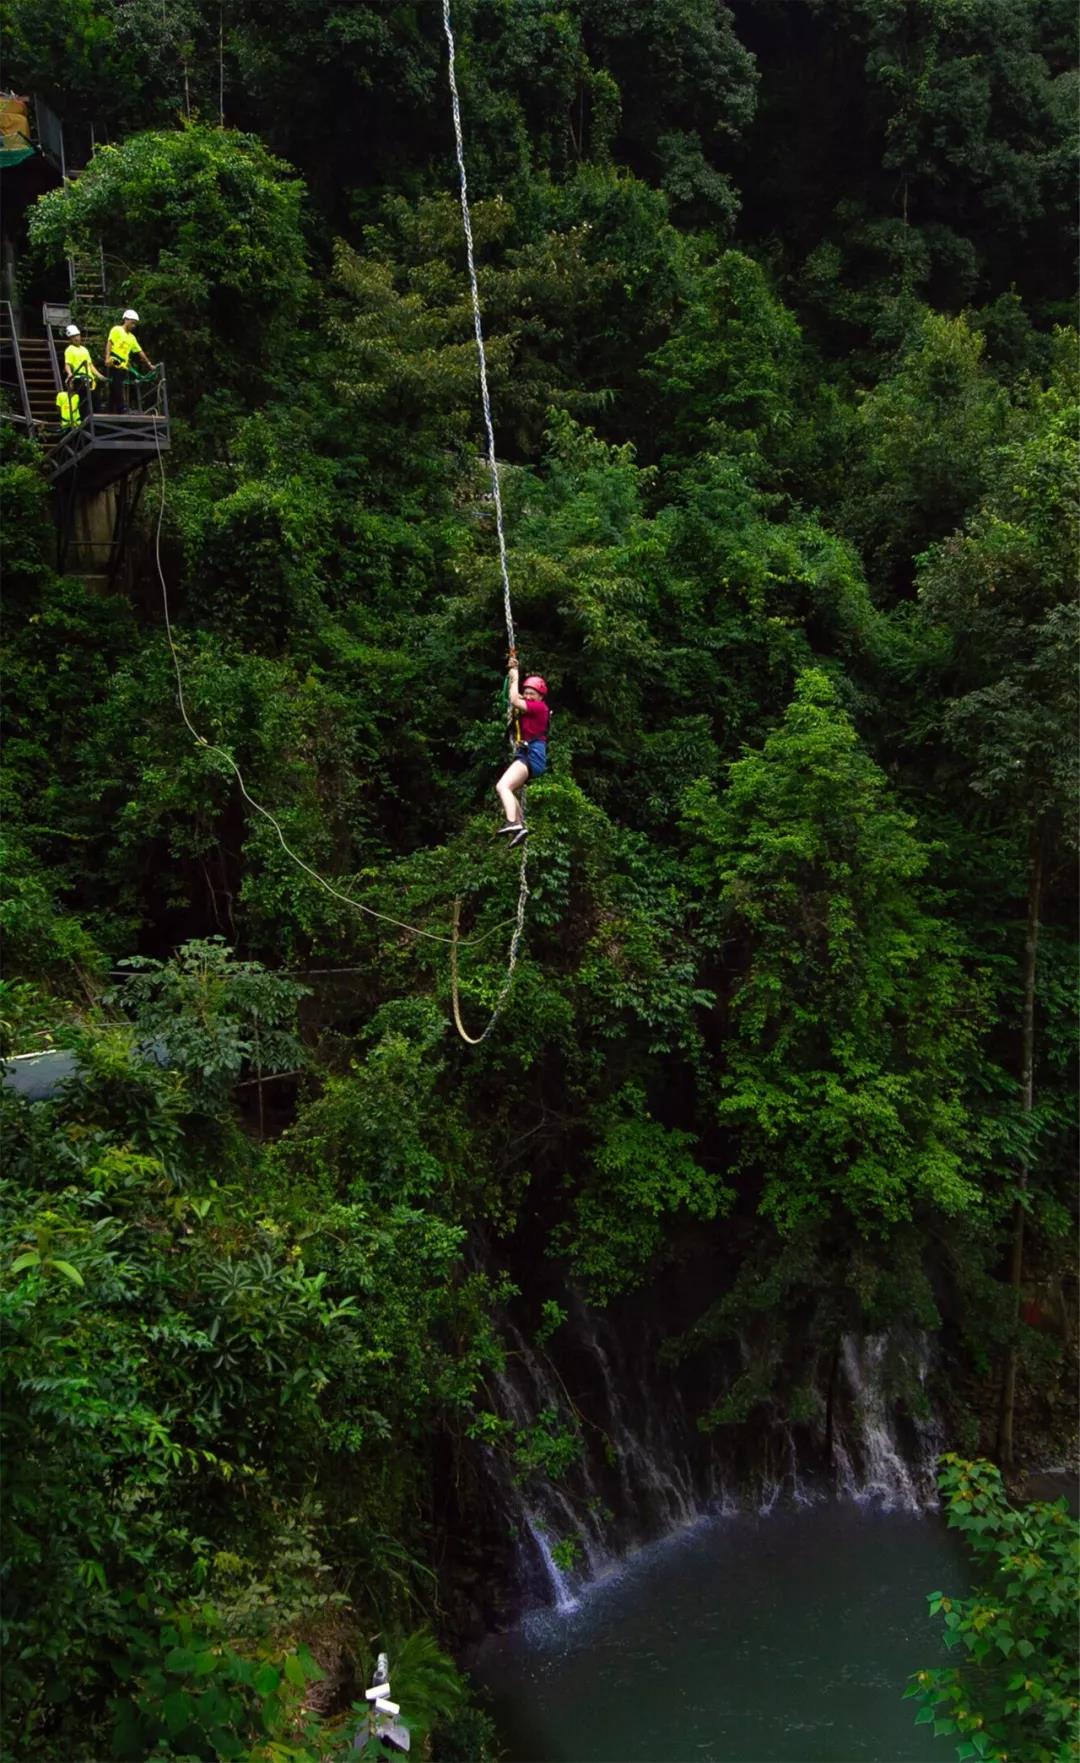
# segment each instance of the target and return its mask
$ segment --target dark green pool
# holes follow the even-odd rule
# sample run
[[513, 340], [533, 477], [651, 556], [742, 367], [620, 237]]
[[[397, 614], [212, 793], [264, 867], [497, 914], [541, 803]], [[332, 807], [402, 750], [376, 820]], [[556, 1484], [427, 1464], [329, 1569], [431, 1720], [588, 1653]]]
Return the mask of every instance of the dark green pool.
[[586, 1592], [572, 1612], [534, 1612], [514, 1632], [486, 1639], [473, 1662], [474, 1677], [487, 1688], [512, 1763], [925, 1763], [952, 1763], [951, 1747], [914, 1723], [915, 1707], [901, 1698], [910, 1671], [941, 1659], [939, 1628], [926, 1615], [926, 1593], [939, 1588], [963, 1589], [964, 1569], [957, 1545], [938, 1519], [839, 1504], [711, 1520], [643, 1551]]

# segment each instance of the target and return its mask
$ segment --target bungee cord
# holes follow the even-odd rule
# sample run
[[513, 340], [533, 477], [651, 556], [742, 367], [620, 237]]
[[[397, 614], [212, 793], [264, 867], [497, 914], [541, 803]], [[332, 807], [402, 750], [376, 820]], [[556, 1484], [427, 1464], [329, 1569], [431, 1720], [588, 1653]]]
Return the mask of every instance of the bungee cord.
[[[516, 642], [506, 548], [501, 491], [492, 414], [467, 181], [459, 94], [457, 85], [455, 44], [449, 0], [443, 0], [442, 13], [447, 49], [449, 83], [462, 216], [484, 422], [488, 452], [488, 463], [495, 511], [499, 564], [509, 656], [516, 656]], [[505, 978], [485, 1028], [475, 1037], [464, 1028], [460, 1008], [457, 952], [459, 943], [461, 900], [454, 900], [451, 951], [451, 982], [453, 1017], [459, 1035], [468, 1045], [478, 1045], [488, 1037], [500, 1017], [510, 993], [523, 933], [528, 894], [526, 843], [522, 842], [518, 901]], [[524, 820], [526, 790], [521, 791], [522, 814]]]
[[[282, 849], [291, 862], [336, 900], [365, 916], [416, 937], [450, 947], [453, 1022], [463, 1041], [474, 1047], [486, 1040], [500, 1017], [510, 993], [522, 941], [528, 896], [526, 846], [522, 844], [518, 898], [514, 918], [503, 920], [481, 936], [460, 936], [461, 898], [454, 899], [451, 935], [430, 931], [376, 909], [334, 885], [291, 847], [276, 816], [249, 792], [241, 767], [227, 749], [201, 734], [189, 715], [184, 693], [183, 671], [173, 631], [166, 578], [161, 557], [161, 539], [167, 499], [166, 474], [156, 422], [154, 434], [161, 489], [154, 541], [154, 559], [161, 590], [164, 628], [176, 681], [177, 699], [182, 721], [197, 745], [222, 759], [235, 778], [244, 802], [272, 827]], [[456, 67], [455, 46], [449, 0], [443, 0], [442, 14], [447, 45], [449, 81], [463, 225], [488, 461], [496, 520], [499, 567], [509, 654], [517, 653], [501, 494], [468, 192]], [[462, 1020], [459, 995], [458, 948], [478, 946], [513, 922], [513, 928], [505, 977], [486, 1025], [479, 1035], [469, 1035]], [[525, 792], [521, 792], [523, 814]]]
[[486, 357], [467, 183], [460, 104], [456, 75], [456, 54], [449, 0], [443, 0], [442, 10], [448, 57], [448, 71], [459, 183], [459, 190], [478, 360], [479, 378], [488, 453], [488, 463], [495, 509], [499, 564], [509, 653], [516, 653], [516, 645], [506, 548], [500, 483], [495, 445], [494, 427], [488, 382]]

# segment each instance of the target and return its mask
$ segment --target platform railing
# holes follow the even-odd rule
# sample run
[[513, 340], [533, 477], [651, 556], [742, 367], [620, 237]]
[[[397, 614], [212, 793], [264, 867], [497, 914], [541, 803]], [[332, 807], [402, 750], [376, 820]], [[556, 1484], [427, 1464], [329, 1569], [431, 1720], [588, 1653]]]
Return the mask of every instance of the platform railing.
[[65, 376], [61, 368], [52, 326], [46, 322], [45, 327], [45, 333], [49, 357], [56, 391], [64, 390]]
[[148, 374], [131, 379], [128, 393], [129, 409], [133, 414], [154, 415], [167, 422], [169, 417], [167, 387], [164, 365], [160, 363]]
[[90, 452], [153, 453], [169, 448], [169, 425], [167, 384], [164, 366], [159, 363], [150, 374], [132, 380], [128, 388], [129, 407], [123, 414], [98, 409], [95, 404], [90, 413], [78, 425], [61, 429], [47, 457], [50, 477], [57, 478]]

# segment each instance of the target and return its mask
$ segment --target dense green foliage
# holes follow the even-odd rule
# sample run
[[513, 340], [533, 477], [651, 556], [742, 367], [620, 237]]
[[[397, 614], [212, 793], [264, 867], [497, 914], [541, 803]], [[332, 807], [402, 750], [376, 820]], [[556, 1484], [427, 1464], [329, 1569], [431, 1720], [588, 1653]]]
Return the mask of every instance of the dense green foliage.
[[[47, 1104], [7, 1107], [4, 1262], [11, 1275], [4, 1303], [8, 1556], [5, 1651], [12, 1704], [22, 1711], [28, 1741], [58, 1690], [77, 1699], [105, 1673], [116, 1690], [162, 1653], [173, 1684], [148, 1684], [137, 1708], [145, 1739], [160, 1719], [179, 1750], [241, 1755], [211, 1733], [246, 1729], [239, 1713], [169, 1703], [195, 1679], [214, 1674], [204, 1693], [269, 1695], [261, 1716], [272, 1733], [290, 1711], [273, 1700], [282, 1682], [303, 1687], [309, 1669], [294, 1677], [287, 1637], [317, 1631], [373, 1575], [387, 1618], [416, 1602], [392, 1519], [418, 1492], [400, 1441], [445, 1402], [456, 1408], [470, 1389], [469, 1362], [489, 1352], [481, 1285], [458, 1271], [463, 1233], [415, 1203], [376, 1200], [358, 1169], [340, 1198], [317, 1199], [331, 1154], [323, 1143], [270, 1160], [221, 1112], [220, 1093], [250, 1053], [252, 1023], [262, 1018], [265, 1050], [283, 1051], [282, 1017], [296, 988], [204, 946], [188, 947], [171, 967], [137, 980], [124, 1000], [136, 1028], [75, 1037], [82, 1077]], [[129, 1705], [117, 1699], [117, 1755], [141, 1755]], [[329, 1587], [324, 1538], [342, 1525], [351, 1538]], [[385, 1511], [385, 1527], [354, 1529], [356, 1510]], [[177, 1646], [211, 1663], [176, 1665]], [[138, 1054], [147, 1036], [168, 1067]], [[180, 1740], [193, 1718], [204, 1736]], [[266, 1691], [260, 1661], [277, 1673]]]
[[[915, 1323], [942, 1334], [950, 1381], [935, 1392], [965, 1443], [988, 1446], [1003, 1351], [1017, 1345], [1031, 1437], [1069, 1381], [1063, 1342], [1012, 1313], [1007, 1255], [1016, 1204], [1026, 1218], [1026, 1292], [1075, 1277], [1071, 1081], [1077, 401], [1070, 315], [1071, 11], [1054, 0], [568, 0], [560, 6], [460, 0], [460, 71], [520, 648], [553, 688], [553, 771], [531, 794], [531, 902], [514, 992], [496, 1035], [470, 1052], [450, 1027], [447, 947], [365, 918], [310, 881], [179, 718], [147, 520], [123, 593], [56, 572], [37, 450], [4, 428], [0, 478], [7, 520], [4, 1052], [70, 1044], [79, 1075], [45, 1103], [5, 1098], [6, 1722], [13, 1757], [334, 1756], [376, 1640], [415, 1657], [414, 1719], [441, 1757], [483, 1756], [491, 1735], [434, 1646], [446, 1487], [466, 1501], [474, 1439], [551, 1468], [567, 1433], [554, 1413], [516, 1439], [489, 1422], [503, 1310], [554, 1327], [565, 1281], [599, 1304], [679, 1288], [667, 1349], [692, 1369], [704, 1428], [797, 1411], [814, 1363], [847, 1331]], [[454, 898], [464, 902], [463, 1008], [478, 1025], [500, 989], [518, 872], [493, 838], [503, 636], [437, 7], [354, 0], [343, 8], [133, 0], [13, 0], [4, 21], [9, 77], [106, 139], [83, 175], [32, 205], [18, 270], [29, 295], [64, 290], [63, 255], [103, 246], [112, 302], [136, 304], [151, 357], [166, 360], [174, 418], [161, 541], [189, 715], [238, 762], [301, 856], [366, 905], [445, 939]], [[1039, 859], [1033, 1106], [1022, 1098], [1021, 1020], [1033, 852]], [[717, 1342], [750, 1342], [738, 1382]]]
[[920, 1702], [919, 1724], [933, 1722], [935, 1734], [955, 1736], [957, 1759], [1004, 1763], [1017, 1758], [1036, 1763], [1067, 1763], [1075, 1756], [1080, 1697], [1080, 1676], [1075, 1643], [1075, 1621], [1080, 1581], [1080, 1527], [1068, 1514], [1064, 1498], [1053, 1505], [1036, 1502], [1019, 1509], [1008, 1504], [998, 1470], [986, 1461], [968, 1462], [950, 1453], [944, 1459], [939, 1479], [951, 1527], [962, 1533], [973, 1555], [979, 1584], [973, 1597], [959, 1598], [936, 1592], [930, 1595], [930, 1613], [944, 1617], [946, 1645], [966, 1655], [961, 1666], [916, 1673], [906, 1693]]

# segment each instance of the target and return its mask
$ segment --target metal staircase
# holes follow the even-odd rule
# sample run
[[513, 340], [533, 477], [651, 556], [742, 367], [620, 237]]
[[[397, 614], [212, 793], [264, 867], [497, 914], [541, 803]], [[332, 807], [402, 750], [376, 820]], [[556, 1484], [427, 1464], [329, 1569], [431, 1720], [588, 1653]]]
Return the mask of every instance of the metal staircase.
[[103, 248], [99, 245], [96, 251], [74, 256], [68, 259], [71, 304], [81, 317], [96, 318], [103, 316], [107, 297], [105, 262]]
[[0, 305], [0, 379], [19, 408], [19, 416], [30, 434], [47, 443], [57, 438], [61, 431], [60, 414], [56, 400], [63, 383], [60, 361], [50, 334], [46, 328], [39, 336], [16, 332], [11, 304], [3, 301]]
[[31, 421], [46, 435], [58, 434], [60, 423], [56, 397], [62, 386], [54, 370], [46, 337], [24, 336], [18, 338], [18, 347], [29, 400]]

